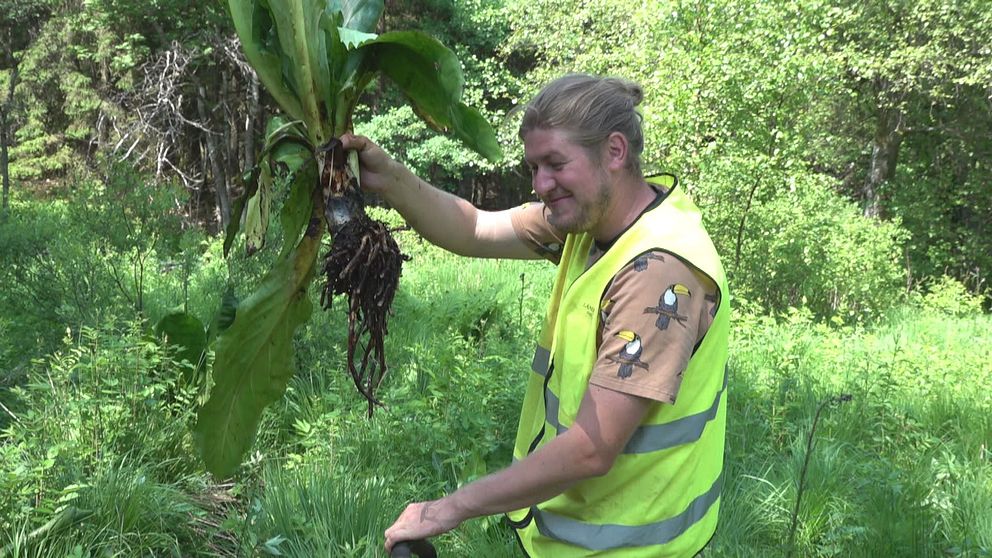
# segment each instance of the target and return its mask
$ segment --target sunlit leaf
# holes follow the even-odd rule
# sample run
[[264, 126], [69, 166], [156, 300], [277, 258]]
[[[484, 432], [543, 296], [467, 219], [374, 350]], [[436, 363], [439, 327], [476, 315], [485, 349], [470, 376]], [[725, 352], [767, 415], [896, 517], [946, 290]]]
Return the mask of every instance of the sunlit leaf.
[[201, 407], [194, 432], [197, 444], [208, 470], [218, 478], [225, 478], [234, 473], [253, 443], [262, 411], [268, 405], [282, 396], [294, 370], [292, 347], [292, 336], [297, 327], [309, 318], [312, 308], [307, 292], [319, 243], [319, 235], [305, 238], [289, 258], [279, 260], [263, 279], [257, 291], [240, 304], [233, 324], [219, 335], [216, 342], [212, 387], [209, 400]]
[[383, 0], [329, 0], [328, 5], [328, 11], [341, 12], [343, 16], [342, 27], [363, 32], [373, 32], [383, 12], [384, 4]]
[[238, 36], [245, 56], [255, 70], [264, 86], [284, 111], [297, 120], [302, 119], [304, 115], [299, 99], [283, 78], [284, 58], [291, 56], [290, 52], [284, 52], [278, 39], [269, 3], [261, 0], [229, 0], [229, 6]]
[[376, 39], [378, 35], [371, 33], [367, 33], [342, 27], [337, 30], [341, 41], [347, 48], [353, 48], [368, 41]]
[[255, 195], [248, 200], [245, 218], [244, 231], [246, 239], [246, 254], [250, 256], [264, 247], [269, 220], [269, 212], [273, 179], [271, 166], [263, 161], [260, 170], [258, 185]]
[[362, 46], [362, 50], [369, 49], [371, 63], [389, 77], [409, 99], [416, 113], [436, 130], [454, 135], [469, 147], [492, 161], [499, 161], [502, 157], [502, 152], [492, 128], [479, 112], [462, 103], [464, 80], [460, 65], [454, 53], [434, 38], [420, 32], [400, 31], [383, 34]]

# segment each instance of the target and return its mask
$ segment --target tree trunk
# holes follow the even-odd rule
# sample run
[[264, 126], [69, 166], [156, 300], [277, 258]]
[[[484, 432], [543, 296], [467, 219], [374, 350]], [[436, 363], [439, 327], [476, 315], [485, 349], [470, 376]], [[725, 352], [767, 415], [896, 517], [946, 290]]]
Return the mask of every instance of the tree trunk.
[[7, 222], [9, 211], [9, 193], [10, 187], [8, 161], [8, 136], [7, 127], [6, 108], [5, 104], [0, 103], [0, 175], [2, 175], [2, 209], [0, 209], [0, 222]]
[[[218, 103], [223, 110], [223, 140], [224, 150], [222, 160], [224, 166], [225, 176], [231, 177], [232, 187], [237, 187], [237, 178], [240, 171], [240, 144], [237, 107], [241, 92], [238, 89], [237, 78], [225, 68], [222, 72], [222, 84], [218, 98]], [[235, 96], [230, 95], [235, 91]]]
[[13, 104], [13, 96], [18, 76], [17, 66], [15, 65], [11, 73], [7, 97], [4, 101], [0, 102], [0, 176], [2, 176], [2, 208], [0, 208], [0, 222], [6, 222], [9, 214], [9, 195], [10, 189], [8, 143], [11, 135], [8, 129], [8, 118], [7, 120], [8, 108]]
[[869, 172], [863, 189], [864, 217], [877, 218], [882, 217], [880, 188], [885, 181], [889, 180], [894, 176], [902, 134], [900, 130], [900, 126], [903, 116], [900, 110], [893, 108], [882, 109], [877, 122], [873, 141]]
[[[215, 136], [214, 132], [204, 131], [204, 137], [207, 149], [206, 157], [207, 157], [213, 178], [220, 221], [221, 230], [226, 230], [230, 217], [230, 202], [223, 162], [221, 160], [222, 154]], [[198, 85], [197, 110], [203, 127], [208, 130], [210, 125], [206, 108], [206, 96], [205, 87], [202, 84]]]

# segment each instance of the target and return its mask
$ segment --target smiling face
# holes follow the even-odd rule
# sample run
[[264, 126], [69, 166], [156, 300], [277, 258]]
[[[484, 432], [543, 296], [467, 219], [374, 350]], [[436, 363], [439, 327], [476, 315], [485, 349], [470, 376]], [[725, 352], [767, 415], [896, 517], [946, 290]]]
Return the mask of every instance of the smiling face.
[[591, 157], [587, 149], [570, 141], [564, 131], [538, 128], [530, 131], [524, 136], [525, 159], [531, 171], [533, 189], [549, 210], [548, 220], [551, 225], [566, 233], [591, 232], [595, 235], [603, 225], [613, 199], [608, 174], [599, 161]]

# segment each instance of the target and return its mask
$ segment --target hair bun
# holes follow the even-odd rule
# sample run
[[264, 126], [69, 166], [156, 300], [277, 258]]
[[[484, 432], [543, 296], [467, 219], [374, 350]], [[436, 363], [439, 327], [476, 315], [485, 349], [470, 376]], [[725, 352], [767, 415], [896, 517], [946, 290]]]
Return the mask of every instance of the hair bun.
[[640, 85], [632, 82], [628, 82], [628, 92], [632, 98], [633, 104], [636, 108], [643, 100], [644, 96], [643, 90]]
[[634, 107], [638, 106], [643, 101], [644, 95], [643, 90], [640, 85], [632, 81], [624, 80], [618, 80], [631, 100]]

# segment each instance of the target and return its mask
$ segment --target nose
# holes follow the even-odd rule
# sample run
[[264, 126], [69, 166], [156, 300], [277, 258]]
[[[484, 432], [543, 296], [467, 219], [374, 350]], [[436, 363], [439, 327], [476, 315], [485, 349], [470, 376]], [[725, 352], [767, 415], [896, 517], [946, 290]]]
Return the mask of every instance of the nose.
[[553, 190], [555, 186], [555, 183], [548, 169], [539, 166], [532, 174], [532, 187], [534, 191], [538, 196], [542, 196]]

